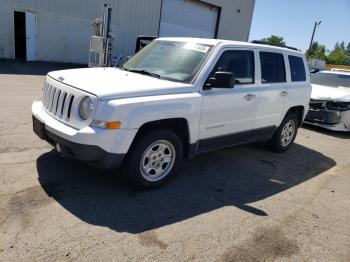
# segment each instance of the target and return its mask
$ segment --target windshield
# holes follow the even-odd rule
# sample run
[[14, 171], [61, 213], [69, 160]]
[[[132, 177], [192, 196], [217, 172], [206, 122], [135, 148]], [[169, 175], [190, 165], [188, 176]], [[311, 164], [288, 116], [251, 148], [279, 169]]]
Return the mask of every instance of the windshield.
[[212, 48], [212, 46], [192, 43], [169, 41], [154, 41], [148, 45], [128, 61], [124, 64], [123, 68], [128, 71], [133, 71], [139, 73], [145, 74], [163, 79], [187, 83], [190, 83], [197, 73], [204, 62], [204, 61]]
[[338, 86], [350, 88], [350, 75], [339, 74], [327, 73], [318, 73], [313, 76], [310, 78], [312, 84], [320, 85], [324, 86], [335, 87], [340, 87]]

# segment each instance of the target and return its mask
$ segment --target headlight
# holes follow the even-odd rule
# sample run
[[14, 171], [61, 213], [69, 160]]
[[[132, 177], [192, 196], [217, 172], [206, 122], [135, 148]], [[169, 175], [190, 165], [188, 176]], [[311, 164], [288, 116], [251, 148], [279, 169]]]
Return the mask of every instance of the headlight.
[[95, 105], [93, 100], [89, 97], [85, 97], [80, 103], [79, 110], [79, 114], [82, 119], [86, 120], [90, 117], [93, 112], [95, 108]]

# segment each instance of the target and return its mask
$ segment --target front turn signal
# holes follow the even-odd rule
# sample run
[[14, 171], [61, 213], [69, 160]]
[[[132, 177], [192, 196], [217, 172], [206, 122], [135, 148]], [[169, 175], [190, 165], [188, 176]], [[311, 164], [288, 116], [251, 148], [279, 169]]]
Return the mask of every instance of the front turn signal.
[[100, 128], [111, 129], [119, 129], [121, 125], [121, 122], [119, 121], [106, 121], [94, 120], [91, 125], [92, 126]]
[[106, 124], [106, 128], [109, 129], [119, 129], [121, 125], [121, 122], [119, 121], [115, 121], [113, 122], [107, 122]]

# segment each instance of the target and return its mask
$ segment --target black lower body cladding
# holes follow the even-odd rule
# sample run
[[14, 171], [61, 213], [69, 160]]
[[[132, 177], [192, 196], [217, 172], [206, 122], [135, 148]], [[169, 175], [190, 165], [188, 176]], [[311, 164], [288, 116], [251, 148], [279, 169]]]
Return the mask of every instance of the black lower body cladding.
[[49, 143], [57, 148], [63, 155], [85, 162], [90, 165], [104, 170], [111, 170], [116, 169], [121, 166], [125, 156], [124, 154], [115, 154], [107, 152], [98, 146], [81, 144], [72, 142], [56, 135], [50, 132], [40, 125], [35, 117], [33, 117], [33, 127], [34, 131], [40, 138], [45, 140]]

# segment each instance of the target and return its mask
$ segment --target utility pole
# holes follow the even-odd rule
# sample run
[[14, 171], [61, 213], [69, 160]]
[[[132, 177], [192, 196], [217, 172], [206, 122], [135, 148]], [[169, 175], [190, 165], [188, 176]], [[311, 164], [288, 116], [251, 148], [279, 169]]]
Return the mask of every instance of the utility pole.
[[308, 56], [312, 55], [311, 54], [311, 51], [314, 37], [317, 26], [319, 26], [321, 23], [321, 21], [317, 22], [315, 22], [313, 31], [311, 39], [309, 48], [308, 52]]

